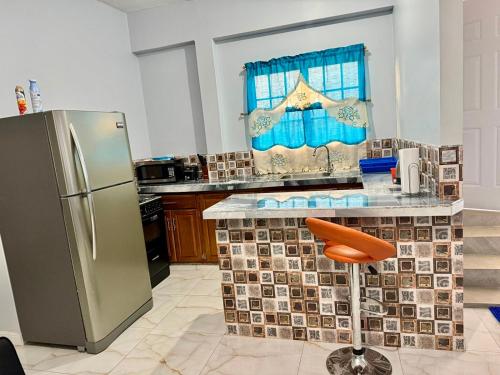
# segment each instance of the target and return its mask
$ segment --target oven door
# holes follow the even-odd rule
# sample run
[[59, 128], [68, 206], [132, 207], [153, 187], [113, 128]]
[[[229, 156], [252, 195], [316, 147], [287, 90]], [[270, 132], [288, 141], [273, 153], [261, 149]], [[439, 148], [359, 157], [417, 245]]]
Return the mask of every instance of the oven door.
[[166, 241], [165, 224], [164, 214], [162, 210], [158, 210], [157, 212], [153, 212], [142, 219], [144, 235], [146, 246], [146, 250], [149, 262], [158, 257], [168, 260], [168, 254]]

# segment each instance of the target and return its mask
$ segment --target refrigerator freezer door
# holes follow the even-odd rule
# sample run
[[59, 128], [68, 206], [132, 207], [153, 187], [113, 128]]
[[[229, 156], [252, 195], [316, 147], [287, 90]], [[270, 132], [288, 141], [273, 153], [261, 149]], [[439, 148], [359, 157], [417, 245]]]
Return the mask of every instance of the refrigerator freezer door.
[[151, 299], [152, 295], [137, 195], [134, 183], [130, 182], [93, 192], [95, 211], [97, 252], [95, 261], [92, 255], [92, 238], [89, 214], [88, 197], [81, 195], [62, 198], [62, 202], [79, 296], [87, 339], [88, 343], [96, 343], [103, 339]]
[[[46, 120], [56, 171], [59, 189], [61, 196], [69, 196], [78, 194], [86, 191], [83, 173], [82, 165], [86, 166], [88, 175], [88, 183], [91, 190], [96, 190], [133, 180], [133, 172], [130, 152], [125, 124], [125, 116], [121, 113], [112, 113], [77, 111], [53, 111], [46, 113]], [[79, 144], [83, 162], [77, 152], [76, 144]], [[70, 131], [70, 124], [74, 131]]]

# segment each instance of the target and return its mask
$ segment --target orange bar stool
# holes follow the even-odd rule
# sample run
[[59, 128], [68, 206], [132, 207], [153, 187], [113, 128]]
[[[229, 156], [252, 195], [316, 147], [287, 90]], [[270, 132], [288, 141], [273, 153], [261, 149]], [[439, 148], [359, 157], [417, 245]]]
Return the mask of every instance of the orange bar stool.
[[307, 218], [306, 223], [310, 231], [319, 239], [323, 240], [325, 244], [323, 252], [326, 257], [336, 261], [350, 264], [351, 287], [352, 336], [353, 346], [339, 349], [331, 353], [327, 359], [327, 368], [330, 374], [341, 375], [347, 374], [380, 375], [390, 375], [392, 371], [392, 365], [386, 357], [374, 350], [362, 347], [361, 330], [360, 265], [364, 263], [372, 263], [392, 257], [396, 254], [396, 248], [385, 241], [359, 231], [326, 221], [314, 218]]

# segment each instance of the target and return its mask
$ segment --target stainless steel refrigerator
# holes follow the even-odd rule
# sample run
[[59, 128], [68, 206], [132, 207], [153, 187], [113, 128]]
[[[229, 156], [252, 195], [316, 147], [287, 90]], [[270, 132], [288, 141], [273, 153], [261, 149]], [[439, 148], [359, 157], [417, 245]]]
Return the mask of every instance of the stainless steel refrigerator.
[[144, 240], [124, 114], [76, 111], [51, 111], [0, 119], [0, 230], [23, 339], [28, 342], [75, 346], [90, 353], [97, 353], [103, 350], [131, 324], [152, 307], [152, 296]]

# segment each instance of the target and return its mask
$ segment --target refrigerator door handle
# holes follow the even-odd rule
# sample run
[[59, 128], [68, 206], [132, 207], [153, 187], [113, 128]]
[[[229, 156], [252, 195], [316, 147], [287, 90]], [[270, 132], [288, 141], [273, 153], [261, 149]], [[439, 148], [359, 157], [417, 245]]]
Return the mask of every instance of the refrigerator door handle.
[[87, 197], [89, 205], [91, 226], [92, 238], [92, 252], [93, 260], [95, 261], [97, 256], [96, 231], [95, 208], [88, 175], [88, 171], [86, 165], [81, 146], [74, 127], [72, 123], [70, 123], [69, 126], [70, 133], [74, 143], [78, 156], [82, 170], [86, 192], [85, 191], [85, 196]]

